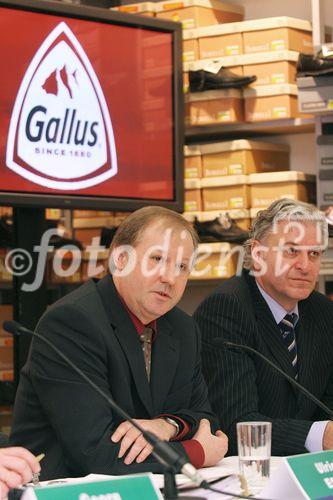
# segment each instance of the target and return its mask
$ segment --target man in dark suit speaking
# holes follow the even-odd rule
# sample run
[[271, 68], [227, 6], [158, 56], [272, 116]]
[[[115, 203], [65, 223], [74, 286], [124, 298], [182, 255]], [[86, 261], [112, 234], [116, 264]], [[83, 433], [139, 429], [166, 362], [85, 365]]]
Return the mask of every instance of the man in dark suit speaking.
[[257, 356], [240, 349], [218, 349], [212, 340], [216, 338], [252, 347], [268, 358], [333, 409], [333, 304], [323, 295], [314, 290], [319, 271], [322, 252], [327, 240], [327, 224], [322, 214], [314, 206], [286, 199], [282, 199], [273, 203], [267, 210], [260, 211], [254, 221], [250, 239], [245, 244], [243, 273], [226, 281], [213, 292], [197, 309], [194, 316], [201, 329], [203, 344], [202, 352], [203, 372], [207, 382], [212, 407], [229, 437], [229, 449], [231, 454], [237, 453], [236, 432], [236, 423], [240, 421], [272, 421], [272, 453], [276, 455], [287, 455], [333, 448], [333, 424], [323, 412]]
[[[146, 207], [131, 214], [118, 229], [111, 246], [113, 273], [100, 280], [91, 280], [50, 307], [38, 323], [37, 332], [49, 339], [74, 362], [102, 389], [147, 430], [167, 441], [197, 467], [214, 464], [224, 457], [227, 447], [227, 438], [221, 431], [211, 432], [210, 423], [214, 423], [201, 370], [199, 330], [191, 317], [175, 307], [184, 291], [191, 268], [197, 237], [193, 229], [179, 214], [160, 207]], [[151, 448], [136, 429], [127, 421], [121, 421], [104, 399], [89, 386], [44, 343], [34, 337], [27, 365], [23, 368], [15, 404], [11, 443], [19, 443], [35, 453], [45, 452], [41, 477], [45, 479], [67, 476], [82, 476], [89, 473], [124, 474], [146, 471], [161, 472], [161, 467], [151, 455]]]

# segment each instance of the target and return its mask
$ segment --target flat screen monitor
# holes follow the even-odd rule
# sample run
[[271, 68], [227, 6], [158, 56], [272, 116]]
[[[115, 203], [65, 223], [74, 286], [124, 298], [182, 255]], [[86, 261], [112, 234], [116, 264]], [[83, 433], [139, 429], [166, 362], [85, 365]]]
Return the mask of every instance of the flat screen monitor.
[[182, 92], [181, 24], [98, 8], [64, 4], [59, 2], [0, 0], [0, 57], [2, 72], [0, 83], [0, 205], [72, 208], [132, 210], [148, 204], [165, 206], [179, 211], [183, 210], [183, 167], [182, 162], [184, 110]]

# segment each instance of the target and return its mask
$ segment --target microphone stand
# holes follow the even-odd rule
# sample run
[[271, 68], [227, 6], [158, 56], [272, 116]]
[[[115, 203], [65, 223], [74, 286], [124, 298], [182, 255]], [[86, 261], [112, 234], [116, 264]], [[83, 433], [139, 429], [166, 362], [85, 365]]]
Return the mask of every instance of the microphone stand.
[[243, 344], [239, 344], [224, 340], [216, 337], [213, 341], [214, 345], [225, 347], [223, 348], [228, 348], [243, 349], [252, 353], [259, 357], [272, 367], [275, 371], [279, 373], [282, 377], [286, 379], [309, 399], [324, 411], [329, 417], [331, 421], [333, 418], [333, 412], [323, 403], [315, 396], [293, 378], [287, 374], [280, 368], [258, 351], [253, 348]]
[[[24, 327], [15, 321], [3, 321], [3, 328], [14, 336], [26, 335], [30, 335], [39, 339], [45, 343], [68, 365], [96, 391], [111, 407], [115, 412], [125, 420], [129, 421], [134, 427], [140, 431], [147, 442], [151, 445], [153, 449], [152, 453], [165, 469], [164, 476], [165, 484], [164, 488], [165, 492], [165, 498], [170, 499], [178, 498], [178, 494], [175, 477], [175, 474], [182, 473], [188, 477], [196, 486], [205, 488], [209, 487], [208, 483], [203, 479], [195, 468], [189, 463], [166, 442], [159, 439], [152, 433], [144, 429], [131, 417], [110, 397], [96, 384], [74, 363], [64, 354], [48, 339], [43, 336]], [[205, 500], [202, 497], [181, 497], [185, 500], [186, 498], [190, 499]]]

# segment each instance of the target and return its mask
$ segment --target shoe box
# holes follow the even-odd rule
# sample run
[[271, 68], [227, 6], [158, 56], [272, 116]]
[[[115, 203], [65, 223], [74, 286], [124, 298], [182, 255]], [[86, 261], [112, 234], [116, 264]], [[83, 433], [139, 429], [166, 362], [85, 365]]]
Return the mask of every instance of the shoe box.
[[302, 172], [292, 171], [283, 172], [256, 173], [248, 175], [248, 181], [251, 187], [250, 192], [250, 204], [252, 208], [266, 208], [274, 201], [285, 197], [297, 200], [311, 203], [315, 203], [316, 176], [311, 174], [306, 174]]
[[184, 208], [185, 212], [194, 212], [201, 211], [202, 209], [201, 183], [200, 179], [195, 179], [185, 179], [184, 185], [185, 189], [184, 194]]
[[116, 10], [121, 12], [140, 15], [144, 15], [150, 17], [155, 17], [156, 9], [156, 3], [154, 2], [143, 2], [139, 3], [136, 3], [124, 5], [122, 5], [115, 7], [113, 7], [109, 10]]
[[244, 120], [242, 93], [237, 89], [226, 89], [224, 90], [216, 90], [187, 94], [185, 97], [185, 122], [189, 125], [200, 125], [216, 123], [231, 123], [240, 122]]
[[299, 113], [297, 99], [297, 85], [287, 84], [275, 85], [260, 86], [253, 88], [247, 88], [243, 90], [243, 95], [245, 103], [245, 121], [250, 122], [255, 122], [269, 120], [293, 118], [304, 116]]
[[289, 170], [289, 162], [290, 150], [289, 146], [241, 139], [237, 140], [200, 145], [202, 156], [202, 169], [203, 177], [216, 177], [220, 176], [248, 174], [258, 172]]
[[312, 29], [310, 21], [283, 16], [246, 21], [242, 23], [243, 46], [245, 54], [263, 52], [288, 50], [309, 53], [313, 53], [312, 36]]
[[207, 244], [203, 243], [198, 245], [198, 254], [194, 268], [191, 274], [191, 279], [227, 278], [231, 277], [236, 273], [239, 253], [239, 246], [226, 243], [211, 243]]
[[202, 161], [201, 150], [198, 145], [186, 145], [184, 148], [184, 175], [185, 179], [198, 178], [202, 178]]
[[106, 217], [110, 215], [110, 212], [106, 211], [102, 211], [84, 210], [74, 210], [73, 213], [74, 218], [87, 218], [102, 217]]
[[332, 75], [328, 76], [322, 75], [319, 77], [311, 77], [313, 76], [297, 78], [298, 96], [299, 96], [298, 100], [299, 110], [302, 113], [323, 114], [332, 113], [333, 107], [333, 97], [332, 93], [333, 77]]
[[239, 57], [240, 62], [243, 66], [243, 75], [248, 76], [257, 75], [257, 80], [250, 86], [254, 87], [263, 85], [284, 84], [286, 83], [295, 84], [296, 80], [296, 69], [298, 57], [298, 52], [294, 51], [285, 50], [283, 51], [275, 51], [251, 54], [245, 54]]
[[235, 4], [225, 3], [218, 0], [184, 0], [178, 1], [170, 0], [156, 3], [156, 17], [170, 20], [182, 23], [184, 29], [191, 29], [211, 25], [225, 23], [230, 23], [243, 20], [244, 16], [244, 7]]
[[191, 62], [199, 60], [199, 47], [197, 29], [193, 29], [191, 30], [183, 30], [182, 34], [183, 40], [183, 54], [182, 52], [183, 59], [183, 63]]
[[199, 53], [200, 59], [207, 59], [241, 55], [243, 52], [243, 42], [241, 28], [242, 23], [230, 23], [228, 24], [210, 26], [198, 29], [197, 32], [199, 44]]
[[232, 175], [230, 176], [226, 176], [205, 178], [201, 179], [202, 195], [202, 205], [204, 211], [212, 211], [238, 209], [246, 209], [250, 208], [250, 192], [247, 175]]
[[306, 53], [312, 53], [313, 49], [312, 42], [312, 32], [311, 25], [308, 21], [304, 20], [287, 17], [275, 17], [239, 22], [227, 24], [203, 27], [198, 29], [199, 47], [200, 59], [222, 57], [235, 55], [282, 51], [294, 51]]

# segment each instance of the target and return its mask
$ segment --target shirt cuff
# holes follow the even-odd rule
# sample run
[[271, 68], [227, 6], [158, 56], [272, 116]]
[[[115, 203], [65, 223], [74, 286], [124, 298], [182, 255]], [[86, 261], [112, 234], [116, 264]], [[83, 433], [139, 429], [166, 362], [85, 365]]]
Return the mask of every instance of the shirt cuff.
[[190, 439], [192, 440], [186, 440], [181, 443], [189, 457], [191, 463], [195, 468], [199, 469], [203, 467], [205, 459], [205, 455], [204, 450], [200, 442], [194, 439]]
[[305, 442], [305, 448], [310, 452], [314, 452], [323, 451], [323, 436], [327, 425], [330, 421], [318, 421], [313, 423], [310, 429]]

